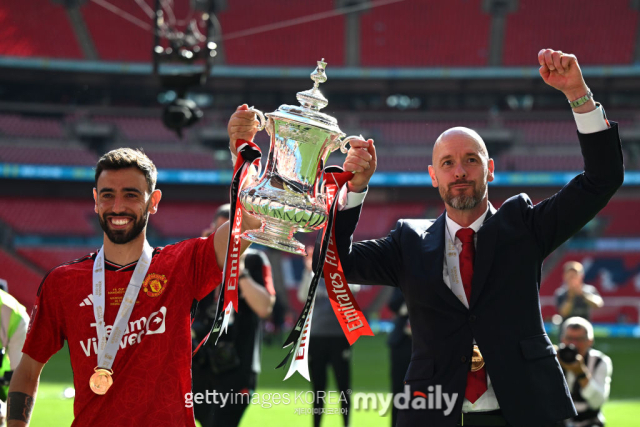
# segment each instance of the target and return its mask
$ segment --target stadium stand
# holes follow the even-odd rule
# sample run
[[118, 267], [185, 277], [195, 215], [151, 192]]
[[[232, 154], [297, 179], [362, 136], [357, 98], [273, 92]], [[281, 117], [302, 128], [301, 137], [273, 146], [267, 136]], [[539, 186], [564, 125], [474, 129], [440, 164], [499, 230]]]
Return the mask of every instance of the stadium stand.
[[[568, 0], [563, 4], [571, 11], [572, 19], [590, 30], [588, 37], [566, 24], [566, 14], [556, 13], [558, 2], [551, 0], [519, 0], [518, 11], [507, 16], [504, 45], [503, 64], [508, 66], [531, 65], [531, 57], [543, 47], [563, 45], [564, 51], [576, 54], [581, 64], [632, 64], [638, 21], [638, 11], [631, 8], [629, 0], [609, 0], [605, 8], [602, 2], [592, 1]], [[548, 28], [553, 28], [553, 31], [540, 31], [542, 22]]]
[[[420, 0], [407, 0], [373, 9], [361, 14], [361, 66], [385, 66], [390, 63], [400, 67], [482, 66], [487, 64], [490, 15], [482, 12], [481, 0], [453, 0], [437, 2], [428, 2]], [[408, 25], [409, 22], [414, 22], [418, 16], [420, 21], [420, 25]], [[387, 18], [394, 15], [393, 20]]]
[[364, 129], [369, 130], [377, 139], [387, 143], [406, 145], [414, 145], [425, 144], [425, 141], [434, 142], [442, 132], [454, 126], [465, 126], [479, 131], [487, 127], [487, 121], [472, 121], [461, 119], [454, 121], [404, 121], [400, 120], [396, 121], [377, 121], [363, 120], [360, 125]]
[[196, 237], [200, 237], [203, 230], [207, 228], [213, 220], [213, 216], [220, 203], [186, 202], [161, 202], [157, 215], [150, 215], [150, 224], [158, 235], [165, 237], [172, 237], [182, 239]]
[[[191, 169], [212, 170], [219, 169], [219, 164], [214, 160], [212, 151], [201, 147], [195, 147], [187, 151], [182, 151], [175, 148], [167, 147], [163, 149], [162, 147], [150, 147], [139, 144], [135, 147], [142, 147], [147, 155], [151, 158], [158, 169]], [[225, 162], [225, 167], [229, 167], [230, 162]]]
[[47, 164], [77, 166], [95, 166], [98, 159], [97, 155], [83, 146], [78, 144], [72, 144], [67, 141], [61, 141], [49, 140], [45, 145], [41, 142], [21, 141], [23, 142], [6, 142], [0, 140], [0, 163], [31, 164]]
[[569, 251], [556, 263], [555, 267], [547, 276], [542, 285], [541, 292], [543, 307], [543, 316], [548, 318], [555, 313], [555, 301], [553, 297], [554, 291], [562, 284], [563, 264], [568, 261], [580, 261], [585, 267], [585, 283], [596, 286], [605, 300], [605, 307], [592, 311], [592, 318], [595, 322], [624, 323], [640, 323], [640, 253], [587, 251]]
[[[106, 116], [94, 116], [91, 121], [98, 123], [108, 123], [116, 126], [119, 132], [124, 139], [134, 141], [180, 143], [187, 140], [187, 137], [181, 140], [176, 133], [166, 128], [162, 123], [159, 117], [152, 118], [144, 117], [128, 117]], [[188, 134], [189, 130], [185, 130], [185, 134]]]
[[62, 58], [82, 58], [82, 53], [71, 27], [65, 9], [60, 5], [48, 0], [10, 1], [0, 1], [0, 26], [2, 30], [0, 38], [0, 55], [24, 57]]
[[0, 247], [0, 278], [7, 280], [10, 292], [13, 296], [26, 306], [28, 311], [30, 312], [34, 302], [36, 293], [43, 277], [42, 272], [37, 272], [26, 264], [10, 254]]
[[91, 236], [96, 234], [93, 224], [89, 219], [94, 215], [94, 204], [92, 199], [78, 200], [43, 198], [0, 198], [0, 219], [19, 234], [37, 234], [49, 236]]
[[[89, 1], [82, 6], [81, 11], [100, 59], [107, 61], [151, 61], [153, 43], [152, 20], [135, 1], [122, 1], [112, 2], [121, 12], [117, 14], [105, 8], [96, 2]], [[124, 13], [132, 17], [146, 29], [123, 18]], [[177, 1], [178, 5], [185, 2]]]
[[426, 214], [427, 208], [426, 204], [417, 202], [405, 202], [401, 203], [367, 203], [367, 207], [363, 211], [354, 237], [358, 240], [377, 238], [385, 236], [394, 228], [397, 220], [401, 218], [426, 218]]
[[17, 254], [34, 265], [38, 267], [44, 272], [48, 271], [57, 266], [82, 257], [93, 252], [97, 252], [100, 248], [86, 247], [19, 247], [16, 251]]
[[640, 221], [638, 217], [640, 210], [640, 200], [636, 199], [628, 198], [623, 199], [619, 198], [615, 198], [602, 210], [599, 216], [604, 222], [603, 236], [610, 237], [625, 237], [640, 236]]
[[534, 152], [526, 154], [502, 154], [499, 158], [498, 166], [500, 171], [581, 171], [584, 167], [584, 162], [581, 154], [547, 154]]
[[63, 138], [65, 134], [63, 129], [61, 120], [53, 118], [34, 117], [30, 117], [13, 114], [0, 114], [0, 132], [4, 135], [13, 137], [36, 138]]
[[[219, 12], [218, 17], [223, 29], [226, 60], [229, 65], [245, 65], [290, 66], [315, 64], [322, 56], [332, 66], [344, 66], [344, 35], [345, 19], [343, 15], [307, 22], [299, 20], [297, 25], [282, 25], [297, 19], [326, 13], [330, 14], [334, 9], [334, 2], [313, 2], [293, 0], [282, 0], [275, 2], [268, 2], [253, 0], [240, 2], [227, 2], [228, 8]], [[234, 38], [235, 34], [264, 26], [273, 23], [273, 28], [258, 34]]]

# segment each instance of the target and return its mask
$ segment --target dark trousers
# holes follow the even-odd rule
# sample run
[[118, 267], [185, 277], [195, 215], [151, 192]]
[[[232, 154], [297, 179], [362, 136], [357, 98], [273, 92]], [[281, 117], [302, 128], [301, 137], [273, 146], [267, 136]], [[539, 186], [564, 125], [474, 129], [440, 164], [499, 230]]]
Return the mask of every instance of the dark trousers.
[[227, 393], [233, 396], [233, 400], [228, 400], [223, 407], [221, 400], [211, 405], [212, 427], [237, 427], [245, 411], [250, 403], [252, 395], [256, 387], [257, 374], [251, 372], [247, 381], [246, 375], [240, 375], [231, 372], [216, 376], [213, 383], [215, 389], [220, 393]]
[[[404, 391], [404, 378], [410, 363], [411, 356], [412, 342], [408, 336], [396, 345], [390, 347], [391, 373], [391, 385], [392, 393], [395, 395]], [[392, 418], [391, 427], [396, 427], [398, 409], [392, 405]]]
[[[222, 403], [218, 398], [218, 404], [202, 402], [198, 404], [194, 401], [193, 406], [195, 419], [199, 421], [203, 427], [234, 427], [238, 426], [243, 415], [250, 402], [251, 396], [256, 387], [257, 374], [251, 372], [247, 380], [247, 375], [236, 375], [232, 372], [219, 375], [214, 375], [208, 364], [199, 365], [193, 361], [192, 372], [193, 393], [201, 393], [206, 396], [206, 391], [213, 392], [234, 394], [234, 402], [227, 401], [223, 408]], [[241, 398], [235, 393], [245, 393], [249, 395]]]
[[327, 367], [331, 366], [333, 370], [338, 388], [341, 395], [341, 405], [343, 412], [344, 427], [349, 426], [350, 395], [346, 392], [350, 387], [350, 371], [351, 349], [347, 340], [344, 336], [334, 337], [314, 337], [312, 334], [310, 345], [309, 357], [310, 375], [315, 398], [314, 403], [314, 427], [320, 427], [321, 413], [324, 403], [323, 399], [318, 399], [318, 391], [325, 391], [327, 383]]

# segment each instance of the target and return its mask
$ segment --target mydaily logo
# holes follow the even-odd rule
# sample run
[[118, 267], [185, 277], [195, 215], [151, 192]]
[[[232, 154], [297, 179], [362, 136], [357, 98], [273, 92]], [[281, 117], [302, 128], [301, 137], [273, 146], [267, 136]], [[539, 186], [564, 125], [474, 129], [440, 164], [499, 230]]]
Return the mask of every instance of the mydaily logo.
[[415, 391], [411, 394], [410, 385], [405, 385], [403, 392], [394, 395], [391, 393], [365, 393], [359, 392], [353, 394], [353, 405], [355, 409], [364, 410], [372, 409], [377, 411], [382, 416], [388, 413], [392, 405], [399, 410], [415, 409], [413, 410], [442, 410], [446, 417], [453, 411], [458, 395], [457, 393], [442, 393], [442, 385], [429, 386], [426, 393]]

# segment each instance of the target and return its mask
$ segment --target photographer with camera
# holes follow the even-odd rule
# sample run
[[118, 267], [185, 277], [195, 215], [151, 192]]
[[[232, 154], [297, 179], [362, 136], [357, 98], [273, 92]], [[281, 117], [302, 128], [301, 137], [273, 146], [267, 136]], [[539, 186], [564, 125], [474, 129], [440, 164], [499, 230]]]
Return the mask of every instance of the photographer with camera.
[[600, 308], [604, 305], [604, 301], [594, 286], [584, 283], [584, 268], [582, 264], [576, 261], [570, 261], [564, 264], [563, 285], [558, 288], [555, 293], [556, 305], [558, 312], [564, 320], [570, 317], [578, 316], [590, 320], [591, 310], [594, 308]]
[[602, 406], [609, 396], [612, 371], [612, 363], [610, 358], [601, 352], [592, 348], [594, 341], [593, 325], [587, 320], [580, 317], [571, 317], [565, 321], [562, 328], [561, 339], [562, 343], [558, 346], [557, 356], [566, 378], [576, 410], [578, 415], [565, 421], [564, 425], [568, 427], [585, 427], [604, 426], [604, 417], [601, 411]]
[[[22, 348], [26, 337], [27, 329], [29, 322], [29, 317], [24, 306], [19, 303], [13, 296], [1, 289], [0, 290], [0, 340], [1, 344], [0, 355], [0, 426], [5, 426], [7, 393], [13, 370], [16, 368], [22, 357]], [[1, 278], [0, 282], [4, 282]]]

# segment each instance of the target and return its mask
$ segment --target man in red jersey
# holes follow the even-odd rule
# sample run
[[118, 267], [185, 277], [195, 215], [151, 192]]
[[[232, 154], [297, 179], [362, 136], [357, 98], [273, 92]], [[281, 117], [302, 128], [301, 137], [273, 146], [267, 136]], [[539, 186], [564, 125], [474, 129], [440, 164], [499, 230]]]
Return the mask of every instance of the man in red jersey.
[[[215, 234], [153, 249], [146, 240], [146, 227], [149, 215], [157, 212], [161, 196], [160, 190], [155, 189], [157, 172], [151, 160], [140, 151], [123, 148], [106, 153], [97, 163], [94, 188], [95, 210], [104, 233], [104, 244], [100, 251], [50, 270], [39, 288], [21, 362], [13, 376], [8, 396], [8, 422], [10, 427], [27, 425], [34, 403], [40, 374], [45, 362], [68, 342], [76, 392], [73, 426], [195, 426], [193, 410], [185, 406], [185, 395], [191, 392], [191, 355], [190, 310], [193, 299], [200, 300], [221, 283], [230, 224], [222, 225]], [[255, 130], [250, 112], [238, 111], [233, 115], [229, 124], [230, 145], [235, 152], [236, 139], [252, 140]], [[260, 222], [245, 216], [242, 229], [259, 228]], [[250, 244], [243, 240], [241, 252]]]

